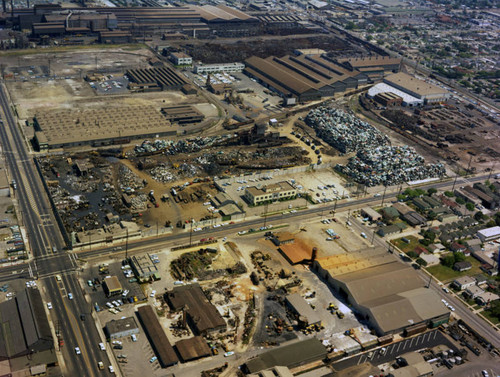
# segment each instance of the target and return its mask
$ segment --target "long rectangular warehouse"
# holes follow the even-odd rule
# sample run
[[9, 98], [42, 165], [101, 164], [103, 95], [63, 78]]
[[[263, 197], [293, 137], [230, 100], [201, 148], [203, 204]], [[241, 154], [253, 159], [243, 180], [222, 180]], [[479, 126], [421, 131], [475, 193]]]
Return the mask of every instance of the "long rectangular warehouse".
[[38, 110], [33, 119], [36, 132], [35, 140], [40, 150], [88, 145], [95, 146], [128, 143], [131, 139], [167, 136], [176, 134], [177, 127], [172, 126], [159, 111], [152, 106], [109, 106], [105, 108], [95, 108], [71, 110], [62, 109], [52, 109]]
[[179, 359], [174, 349], [170, 343], [158, 319], [151, 306], [147, 305], [138, 308], [137, 314], [151, 345], [157, 356], [161, 366], [164, 368], [178, 363]]

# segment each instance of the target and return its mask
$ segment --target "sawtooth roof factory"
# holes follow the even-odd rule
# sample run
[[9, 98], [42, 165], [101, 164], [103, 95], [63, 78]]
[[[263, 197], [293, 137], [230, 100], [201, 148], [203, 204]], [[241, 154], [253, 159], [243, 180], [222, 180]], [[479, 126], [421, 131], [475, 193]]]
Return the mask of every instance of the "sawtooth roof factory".
[[326, 54], [301, 54], [299, 51], [299, 55], [288, 55], [280, 58], [272, 56], [265, 59], [253, 56], [244, 61], [246, 66], [244, 72], [265, 86], [279, 93], [285, 100], [286, 104], [291, 105], [297, 102], [306, 102], [332, 96], [337, 93], [342, 93], [350, 89], [355, 89], [381, 77], [387, 72], [398, 72], [402, 60], [388, 57], [376, 57], [338, 60], [330, 57]]
[[33, 119], [35, 130], [35, 142], [40, 150], [88, 145], [95, 146], [128, 143], [132, 139], [157, 137], [175, 135], [177, 128], [171, 125], [160, 112], [151, 106], [121, 106], [93, 109], [71, 110], [56, 110], [52, 109], [38, 110]]

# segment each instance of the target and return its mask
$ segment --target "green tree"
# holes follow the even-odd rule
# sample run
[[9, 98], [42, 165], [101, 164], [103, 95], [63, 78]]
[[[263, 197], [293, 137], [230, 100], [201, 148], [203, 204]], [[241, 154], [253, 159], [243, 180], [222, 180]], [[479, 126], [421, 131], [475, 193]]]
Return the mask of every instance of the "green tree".
[[449, 254], [445, 256], [441, 259], [441, 264], [447, 267], [452, 268], [455, 262], [455, 258], [453, 254], [449, 253], [451, 254]]
[[413, 251], [409, 251], [408, 253], [407, 251], [407, 255], [411, 258], [414, 259], [418, 257], [418, 254], [417, 253]]
[[475, 208], [473, 203], [471, 202], [467, 202], [465, 206], [466, 206], [467, 210], [471, 211], [475, 210], [473, 209]]
[[429, 230], [428, 230], [424, 232], [424, 238], [425, 238], [431, 241], [431, 242], [435, 242], [434, 241], [436, 237], [436, 234], [433, 232]]
[[419, 257], [419, 258], [416, 259], [416, 263], [420, 265], [425, 267], [426, 265], [427, 267], [427, 262], [423, 259]]
[[478, 221], [483, 221], [486, 217], [481, 211], [477, 211], [474, 215], [475, 220]]
[[457, 197], [455, 200], [457, 204], [464, 205], [466, 203], [464, 199], [460, 197]]
[[465, 257], [464, 253], [460, 252], [454, 252], [453, 255], [454, 259], [454, 263], [459, 262], [465, 261]]
[[432, 187], [428, 189], [427, 192], [429, 196], [431, 196], [436, 193], [437, 193], [437, 189], [433, 187]]
[[500, 300], [496, 300], [496, 301], [490, 303], [490, 306], [489, 311], [491, 314], [493, 316], [499, 319], [500, 321]]
[[449, 191], [445, 191], [444, 194], [445, 196], [450, 197], [450, 198], [455, 196], [453, 192]]

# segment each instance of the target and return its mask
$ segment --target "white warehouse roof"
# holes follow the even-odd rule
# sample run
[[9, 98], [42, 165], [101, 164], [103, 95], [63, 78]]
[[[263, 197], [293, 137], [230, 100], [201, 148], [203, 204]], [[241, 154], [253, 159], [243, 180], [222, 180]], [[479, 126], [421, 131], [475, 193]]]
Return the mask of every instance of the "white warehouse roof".
[[480, 230], [478, 233], [479, 236], [485, 239], [488, 238], [500, 237], [500, 226], [494, 226], [496, 227], [492, 227]]
[[375, 97], [375, 95], [382, 93], [393, 93], [397, 95], [402, 98], [405, 105], [410, 105], [414, 106], [423, 104], [423, 100], [419, 99], [404, 92], [387, 84], [383, 83], [380, 83], [375, 85], [368, 90], [368, 96], [371, 98]]

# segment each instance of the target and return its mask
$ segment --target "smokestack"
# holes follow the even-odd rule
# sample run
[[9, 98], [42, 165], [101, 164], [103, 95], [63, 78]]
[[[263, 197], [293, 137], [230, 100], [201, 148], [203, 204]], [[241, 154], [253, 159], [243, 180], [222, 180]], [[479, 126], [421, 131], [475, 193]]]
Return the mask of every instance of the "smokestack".
[[317, 256], [317, 247], [313, 247], [312, 251], [311, 262], [314, 262], [316, 260]]

